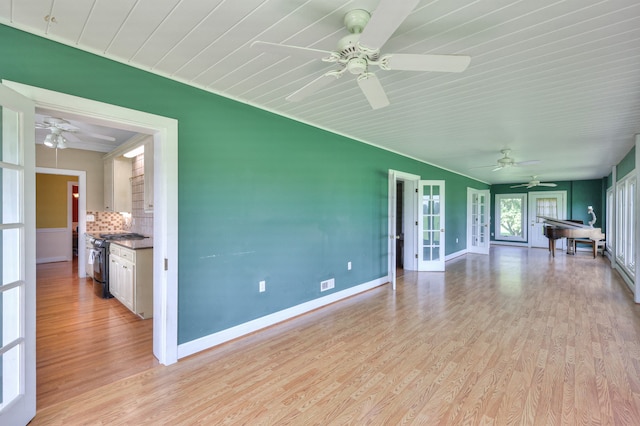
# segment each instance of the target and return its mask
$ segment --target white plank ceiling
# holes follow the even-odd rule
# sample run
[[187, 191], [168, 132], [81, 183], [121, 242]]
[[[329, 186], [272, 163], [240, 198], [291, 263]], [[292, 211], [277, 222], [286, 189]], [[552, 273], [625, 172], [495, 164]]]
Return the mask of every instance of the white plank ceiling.
[[[289, 102], [284, 98], [336, 65], [302, 57], [283, 57], [250, 47], [257, 40], [335, 51], [337, 41], [348, 33], [342, 21], [347, 10], [364, 9], [376, 14], [377, 0], [0, 0], [0, 23], [91, 52], [374, 145], [491, 183], [527, 182], [533, 174], [543, 181], [602, 178], [632, 148], [635, 134], [640, 133], [640, 1], [631, 0], [422, 0], [384, 46], [381, 53], [456, 54], [472, 56], [470, 67], [462, 73], [448, 73], [375, 70], [392, 105], [373, 111], [350, 73], [301, 102]], [[491, 170], [500, 156], [500, 149], [510, 149], [514, 161], [540, 160], [539, 164]]]

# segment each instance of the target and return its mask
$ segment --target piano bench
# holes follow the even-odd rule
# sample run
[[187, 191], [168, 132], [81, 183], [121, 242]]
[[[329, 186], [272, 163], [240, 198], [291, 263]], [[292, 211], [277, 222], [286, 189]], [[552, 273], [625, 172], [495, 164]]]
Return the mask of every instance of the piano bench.
[[590, 245], [593, 253], [593, 257], [596, 258], [598, 252], [601, 248], [604, 256], [605, 240], [600, 240], [596, 241], [589, 239], [573, 239], [573, 249], [574, 255], [576, 252], [577, 244], [581, 244]]

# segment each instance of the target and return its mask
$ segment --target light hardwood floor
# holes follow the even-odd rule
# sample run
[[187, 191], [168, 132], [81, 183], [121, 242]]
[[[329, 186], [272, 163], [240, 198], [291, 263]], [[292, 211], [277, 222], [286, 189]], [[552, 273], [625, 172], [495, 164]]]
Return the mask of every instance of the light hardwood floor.
[[[41, 371], [41, 352], [62, 345], [68, 334], [63, 329], [43, 343], [39, 329], [39, 409], [32, 425], [121, 424], [143, 425], [240, 424], [256, 425], [433, 424], [555, 425], [596, 424], [640, 425], [640, 307], [633, 303], [630, 291], [601, 255], [595, 260], [586, 252], [571, 257], [559, 252], [553, 260], [546, 250], [494, 246], [490, 256], [468, 255], [447, 262], [447, 273], [404, 273], [395, 293], [386, 285], [183, 360], [169, 367], [143, 363], [139, 373], [125, 373], [93, 389], [82, 388], [49, 405], [41, 402], [51, 390]], [[88, 349], [76, 348], [50, 363], [64, 362], [65, 376], [85, 364]], [[106, 339], [104, 327], [123, 321], [121, 311], [103, 310], [110, 313], [91, 327], [96, 340]], [[38, 328], [41, 324], [48, 306], [38, 306]], [[122, 352], [120, 367], [127, 370], [130, 356]], [[91, 360], [94, 371], [100, 372], [105, 365]], [[115, 357], [108, 357], [103, 364], [113, 364]], [[45, 271], [39, 270], [39, 287]], [[85, 309], [78, 306], [69, 311], [81, 312]]]

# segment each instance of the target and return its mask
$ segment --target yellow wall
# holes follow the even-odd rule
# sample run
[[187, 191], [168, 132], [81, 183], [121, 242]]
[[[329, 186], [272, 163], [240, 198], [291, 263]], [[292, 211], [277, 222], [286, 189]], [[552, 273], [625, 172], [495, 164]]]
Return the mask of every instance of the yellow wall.
[[[94, 151], [89, 151], [69, 148], [58, 151], [56, 160], [56, 150], [47, 147], [41, 144], [36, 144], [36, 166], [43, 167], [73, 170], [86, 171], [86, 211], [100, 211], [104, 210], [103, 194], [104, 182], [103, 153]], [[70, 181], [74, 177], [69, 177]]]
[[67, 211], [68, 195], [68, 181], [77, 182], [77, 177], [71, 176], [44, 174], [38, 173], [36, 175], [36, 228], [66, 228], [68, 215]]

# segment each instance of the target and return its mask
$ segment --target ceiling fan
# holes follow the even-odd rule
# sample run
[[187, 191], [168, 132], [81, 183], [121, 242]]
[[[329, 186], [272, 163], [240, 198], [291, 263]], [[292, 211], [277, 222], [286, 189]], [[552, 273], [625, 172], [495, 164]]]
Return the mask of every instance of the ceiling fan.
[[512, 188], [523, 187], [530, 188], [538, 186], [551, 187], [555, 187], [558, 185], [554, 183], [547, 183], [541, 182], [537, 180], [537, 176], [532, 176], [532, 180], [529, 182], [524, 184], [514, 185], [510, 187]]
[[294, 102], [302, 100], [339, 78], [347, 71], [355, 76], [358, 84], [373, 110], [389, 106], [389, 100], [378, 78], [370, 71], [370, 66], [377, 66], [383, 70], [462, 72], [468, 67], [471, 57], [459, 55], [431, 55], [390, 53], [381, 56], [380, 50], [386, 42], [419, 2], [419, 0], [381, 0], [373, 16], [366, 10], [358, 9], [348, 12], [343, 21], [350, 34], [339, 40], [335, 51], [330, 51], [259, 41], [255, 41], [252, 46], [268, 52], [290, 56], [295, 55], [309, 57], [338, 65], [337, 69], [324, 73], [290, 95], [286, 99]]
[[496, 165], [483, 166], [475, 167], [473, 168], [494, 167], [492, 170], [494, 172], [505, 168], [523, 166], [531, 165], [540, 163], [540, 160], [533, 160], [517, 162], [511, 157], [509, 155], [511, 151], [510, 149], [504, 149], [499, 152], [504, 156], [498, 160]]
[[[80, 128], [73, 125], [68, 121], [61, 118], [51, 117], [44, 117], [41, 123], [37, 122], [35, 124], [36, 128], [46, 129], [50, 131], [46, 136], [43, 142], [45, 146], [58, 149], [64, 149], [68, 147], [67, 142], [68, 142], [67, 138], [81, 141], [73, 134], [82, 132]], [[106, 140], [111, 142], [116, 141], [114, 137], [88, 132], [83, 132], [94, 138]]]

